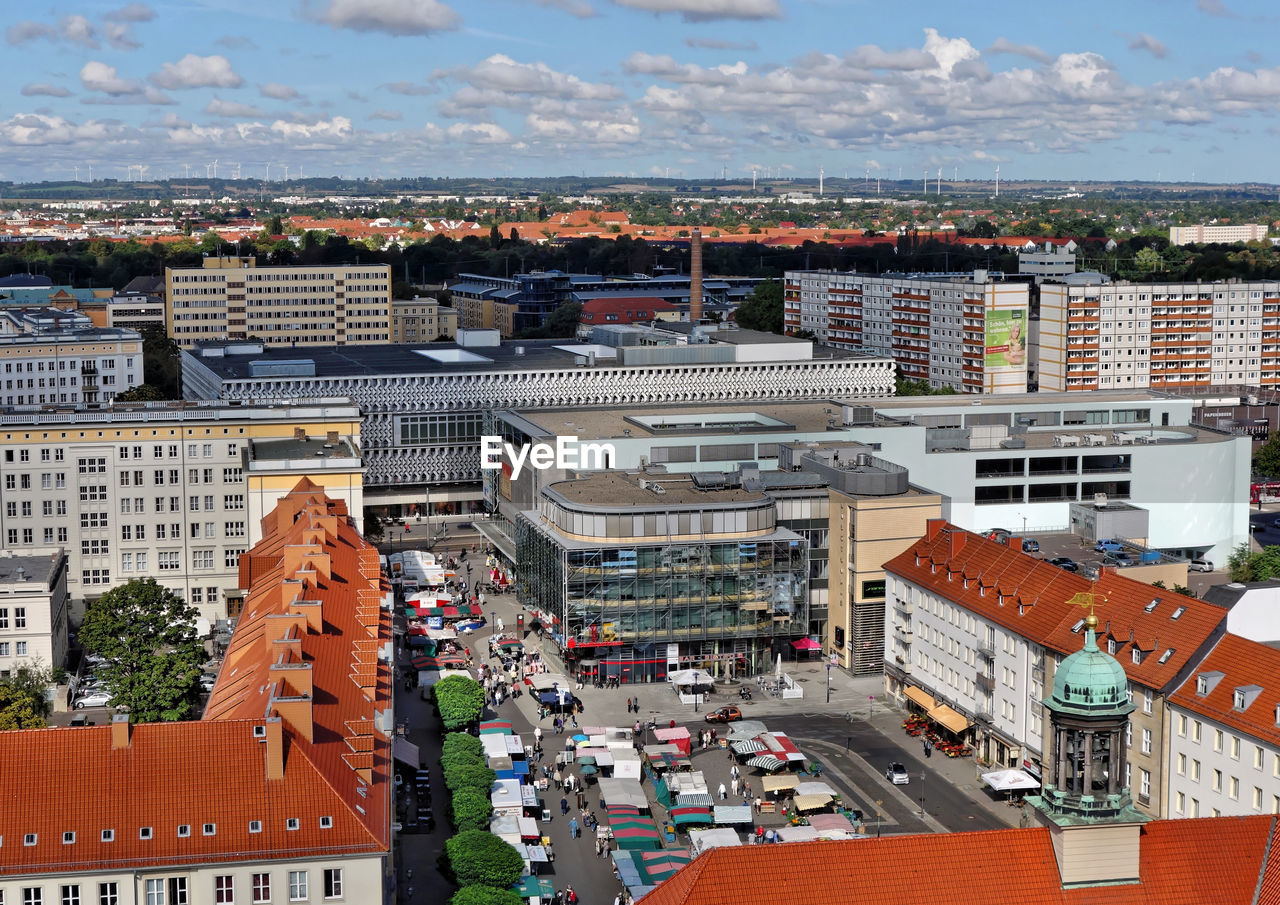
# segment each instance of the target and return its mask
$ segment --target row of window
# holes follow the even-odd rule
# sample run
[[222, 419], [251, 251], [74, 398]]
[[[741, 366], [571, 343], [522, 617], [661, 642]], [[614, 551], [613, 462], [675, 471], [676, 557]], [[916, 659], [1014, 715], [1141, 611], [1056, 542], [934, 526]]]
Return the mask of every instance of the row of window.
[[[145, 905], [191, 905], [193, 900], [187, 877], [145, 878], [144, 885]], [[289, 870], [287, 874], [288, 902], [304, 902], [312, 898], [308, 870]], [[240, 901], [262, 905], [272, 902], [272, 874], [252, 873], [248, 889], [249, 897]], [[343, 868], [325, 868], [322, 873], [322, 895], [325, 900], [341, 899], [344, 895]], [[50, 899], [50, 905], [89, 905], [94, 900], [88, 890], [82, 895], [80, 884], [62, 884], [58, 887], [58, 899]], [[213, 901], [219, 905], [235, 905], [236, 886], [234, 875], [218, 875], [213, 878]], [[97, 905], [123, 905], [130, 897], [122, 899], [119, 882], [113, 881], [97, 883]], [[21, 905], [45, 905], [44, 887], [21, 887]], [[0, 905], [4, 905], [4, 893], [0, 889]]]
[[[178, 458], [181, 450], [180, 444], [172, 443], [170, 444], [152, 444], [152, 458]], [[207, 458], [214, 456], [214, 443], [195, 444], [190, 442], [187, 446], [186, 458], [190, 459], [201, 457]], [[120, 446], [118, 451], [120, 460], [132, 459], [136, 460], [144, 458], [144, 446], [140, 445]], [[231, 442], [227, 444], [226, 453], [229, 457], [239, 455], [239, 443]]]

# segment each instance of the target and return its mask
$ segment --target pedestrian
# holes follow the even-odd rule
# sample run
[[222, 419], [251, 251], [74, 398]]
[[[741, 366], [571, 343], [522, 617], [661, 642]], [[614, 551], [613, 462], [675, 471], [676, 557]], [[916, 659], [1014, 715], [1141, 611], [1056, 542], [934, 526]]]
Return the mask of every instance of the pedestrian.
[[739, 778], [740, 772], [738, 765], [735, 763], [732, 767], [730, 773], [731, 777], [735, 779]]
[[931, 757], [931, 754], [933, 747], [932, 741], [926, 737], [925, 742], [925, 754], [926, 758]]
[[761, 814], [762, 810], [762, 800], [760, 797], [756, 797], [754, 801], [754, 808], [757, 815]]
[[566, 890], [566, 899], [567, 905], [577, 905], [578, 900], [578, 896], [571, 885], [569, 885]]
[[628, 696], [626, 700], [626, 704], [627, 712], [631, 714], [632, 703], [632, 699]]
[[752, 794], [752, 787], [749, 781], [745, 782], [744, 795], [748, 798], [750, 798]]
[[571, 723], [572, 727], [576, 729], [579, 725], [576, 716], [576, 710], [575, 714], [571, 715]]
[[559, 787], [563, 787], [563, 776], [561, 771], [558, 765], [554, 773], [554, 780], [555, 784]]
[[764, 835], [764, 826], [757, 826], [755, 831], [755, 835], [757, 843], [762, 842]]
[[718, 790], [718, 793], [720, 800], [724, 801], [727, 797], [726, 788], [723, 782], [720, 782]]
[[562, 815], [563, 816], [567, 815], [569, 811], [569, 803], [567, 797], [562, 797], [560, 804]]
[[542, 731], [540, 726], [535, 728], [534, 735], [536, 742], [541, 743], [542, 739]]
[[571, 839], [576, 839], [578, 836], [579, 825], [576, 817], [570, 819], [569, 826], [570, 835]]
[[585, 795], [580, 791], [576, 794], [577, 806], [585, 816], [586, 812], [586, 802]]
[[737, 797], [739, 792], [739, 780], [736, 778], [731, 778], [731, 790], [734, 797]]

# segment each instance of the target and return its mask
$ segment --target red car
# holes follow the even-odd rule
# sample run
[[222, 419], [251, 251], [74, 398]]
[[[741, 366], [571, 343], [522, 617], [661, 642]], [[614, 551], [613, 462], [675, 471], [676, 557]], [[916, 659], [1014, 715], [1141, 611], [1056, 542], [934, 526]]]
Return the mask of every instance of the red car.
[[727, 706], [706, 714], [705, 719], [706, 722], [714, 722], [725, 723], [742, 720], [742, 714], [738, 707], [734, 706]]

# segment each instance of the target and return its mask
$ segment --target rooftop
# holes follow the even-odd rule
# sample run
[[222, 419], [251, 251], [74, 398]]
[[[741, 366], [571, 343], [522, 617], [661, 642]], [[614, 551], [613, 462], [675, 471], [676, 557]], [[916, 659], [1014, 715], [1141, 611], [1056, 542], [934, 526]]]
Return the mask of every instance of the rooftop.
[[300, 438], [250, 439], [248, 446], [248, 459], [251, 468], [257, 463], [276, 466], [303, 460], [311, 464], [336, 460], [359, 461], [360, 455], [349, 438], [342, 437], [332, 440], [322, 437], [305, 436]]
[[[1277, 720], [1277, 709], [1280, 705], [1280, 689], [1276, 685], [1280, 672], [1280, 649], [1226, 633], [1217, 643], [1196, 669], [1168, 698], [1169, 704], [1183, 708], [1267, 742], [1274, 748], [1280, 748], [1280, 725]], [[1221, 677], [1202, 694], [1198, 684], [1199, 675], [1218, 673]], [[1236, 691], [1244, 692], [1243, 700], [1237, 700]]]
[[6, 550], [0, 551], [0, 584], [13, 586], [34, 591], [47, 589], [54, 577], [63, 555], [62, 547], [46, 547], [27, 550], [20, 552]]
[[695, 486], [693, 476], [673, 474], [643, 475], [632, 473], [602, 471], [589, 473], [578, 479], [553, 483], [545, 489], [560, 496], [567, 502], [588, 505], [593, 509], [616, 509], [647, 506], [672, 507], [688, 507], [715, 506], [730, 503], [760, 502], [768, 499], [764, 493], [746, 490], [740, 487], [704, 489]]

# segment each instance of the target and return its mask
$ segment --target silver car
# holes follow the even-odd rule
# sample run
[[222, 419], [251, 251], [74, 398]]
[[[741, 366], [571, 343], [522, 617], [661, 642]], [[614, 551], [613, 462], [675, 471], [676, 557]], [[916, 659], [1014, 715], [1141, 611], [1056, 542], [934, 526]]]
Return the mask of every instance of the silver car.
[[886, 778], [895, 785], [904, 785], [909, 783], [909, 775], [903, 764], [896, 762], [891, 762], [886, 771]]
[[109, 705], [112, 697], [110, 693], [104, 690], [93, 690], [77, 698], [73, 703], [73, 708], [79, 710], [92, 707], [104, 707]]

